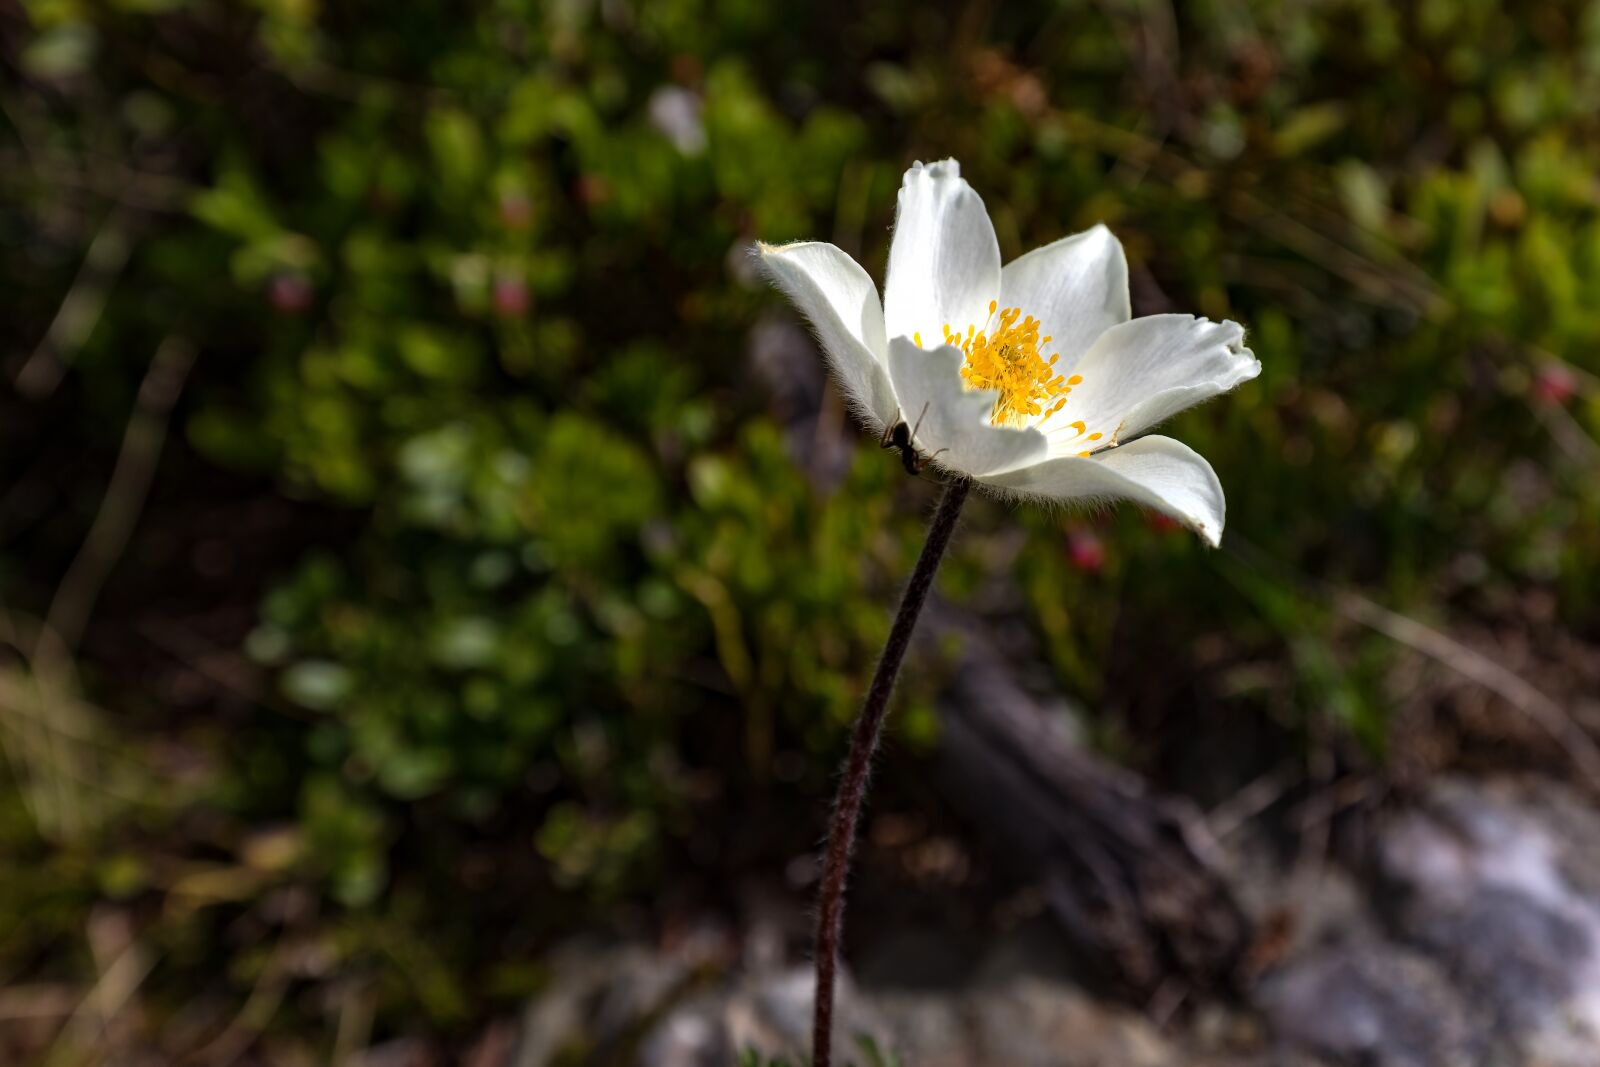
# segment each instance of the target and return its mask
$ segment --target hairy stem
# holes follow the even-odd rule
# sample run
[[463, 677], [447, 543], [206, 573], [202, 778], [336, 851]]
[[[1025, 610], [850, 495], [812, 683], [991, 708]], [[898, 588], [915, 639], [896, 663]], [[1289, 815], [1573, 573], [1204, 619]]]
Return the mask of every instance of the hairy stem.
[[931, 523], [924, 546], [909, 580], [855, 727], [838, 789], [825, 852], [820, 890], [816, 942], [816, 980], [812, 1067], [832, 1067], [832, 1022], [836, 976], [844, 910], [844, 891], [856, 839], [859, 816], [893, 688], [917, 620], [927, 598], [971, 485], [965, 478], [948, 484]]

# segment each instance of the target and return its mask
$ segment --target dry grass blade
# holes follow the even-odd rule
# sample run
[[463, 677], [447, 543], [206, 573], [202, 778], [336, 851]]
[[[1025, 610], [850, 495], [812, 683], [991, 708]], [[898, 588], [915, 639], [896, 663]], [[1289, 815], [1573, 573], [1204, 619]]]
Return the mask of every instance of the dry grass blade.
[[68, 649], [76, 646], [104, 582], [123, 551], [142, 507], [165, 441], [169, 416], [193, 363], [195, 352], [186, 340], [169, 336], [159, 347], [144, 378], [107, 491], [89, 533], [58, 588], [46, 616], [46, 627]]
[[1318, 594], [1339, 614], [1425, 656], [1500, 697], [1546, 732], [1561, 747], [1592, 788], [1600, 789], [1600, 748], [1567, 710], [1523, 677], [1444, 633], [1417, 620], [1380, 605], [1352, 591], [1310, 578], [1270, 556], [1238, 535], [1230, 534], [1224, 551], [1254, 571], [1272, 571], [1304, 596]]
[[1333, 602], [1341, 614], [1429, 657], [1491, 691], [1527, 715], [1550, 735], [1594, 786], [1600, 787], [1600, 748], [1561, 705], [1514, 672], [1448, 636], [1412, 618], [1397, 613], [1349, 591], [1337, 591]]
[[30, 813], [41, 833], [57, 839], [70, 839], [98, 822], [107, 785], [118, 777], [108, 774], [100, 711], [80, 698], [73, 654], [104, 583], [123, 552], [142, 508], [164, 445], [170, 414], [194, 361], [194, 350], [187, 342], [171, 336], [160, 345], [143, 379], [105, 495], [90, 529], [56, 591], [45, 620], [27, 634], [12, 616], [0, 612], [0, 640], [17, 649], [25, 663], [0, 670], [0, 745], [11, 760]]
[[134, 1000], [138, 990], [155, 965], [156, 957], [135, 940], [105, 968], [96, 983], [80, 1003], [57, 1040], [56, 1048], [47, 1062], [59, 1062], [69, 1059], [73, 1051], [82, 1051], [104, 1044], [112, 1034], [114, 1022]]
[[120, 207], [114, 209], [102, 225], [87, 249], [82, 265], [41, 342], [17, 374], [14, 384], [20, 394], [34, 400], [42, 399], [54, 391], [81, 347], [88, 339], [100, 319], [111, 291], [126, 265], [132, 250], [127, 211]]

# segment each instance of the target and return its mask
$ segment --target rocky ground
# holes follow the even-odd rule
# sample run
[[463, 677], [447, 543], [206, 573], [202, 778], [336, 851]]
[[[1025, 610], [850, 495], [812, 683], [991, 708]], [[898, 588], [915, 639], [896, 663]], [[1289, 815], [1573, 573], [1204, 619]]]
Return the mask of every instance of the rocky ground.
[[[1060, 926], [1042, 910], [973, 953], [924, 930], [880, 937], [843, 992], [843, 1033], [866, 1038], [889, 1059], [861, 1052], [857, 1063], [898, 1062], [910, 1067], [1506, 1067], [1594, 1067], [1600, 1063], [1600, 809], [1590, 798], [1546, 779], [1445, 779], [1373, 821], [1360, 847], [1336, 860], [1319, 855], [1280, 865], [1247, 823], [1220, 828], [1225, 875], [1256, 929], [1239, 991], [1177, 990], [1137, 1004], [1089, 991]], [[804, 1049], [809, 1026], [810, 969], [786, 950], [804, 916], [791, 906], [767, 901], [736, 931], [712, 924], [678, 933], [661, 945], [573, 943], [560, 955], [547, 993], [530, 1005], [504, 1058], [518, 1067], [581, 1063], [678, 1067], [724, 1067], [745, 1051], [794, 1058]]]

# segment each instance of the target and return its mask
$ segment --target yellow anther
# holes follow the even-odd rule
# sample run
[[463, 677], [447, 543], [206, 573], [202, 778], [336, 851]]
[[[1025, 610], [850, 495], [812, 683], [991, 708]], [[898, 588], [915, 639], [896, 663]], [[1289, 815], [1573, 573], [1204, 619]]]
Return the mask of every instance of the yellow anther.
[[1089, 435], [1088, 438], [1090, 441], [1094, 441], [1099, 440], [1103, 437], [1103, 434], [1097, 432]]
[[1081, 375], [1074, 374], [1066, 380], [1068, 385], [1080, 385], [1083, 380]]
[[915, 343], [918, 348], [922, 348], [924, 346], [919, 332], [914, 332], [913, 337]]
[[946, 341], [958, 345], [966, 356], [961, 377], [969, 389], [995, 390], [998, 394], [991, 412], [992, 424], [1021, 427], [1040, 417], [1048, 418], [1062, 409], [1069, 386], [1083, 380], [1079, 377], [1069, 380], [1052, 372], [1060, 355], [1045, 356], [1038, 349], [1051, 338], [1039, 339], [1041, 323], [1031, 315], [1024, 317], [1021, 308], [1000, 308], [997, 300], [989, 302], [990, 329], [980, 332], [977, 324], [969, 324], [964, 334], [946, 327]]
[[1080, 435], [1084, 433], [1086, 429], [1086, 424], [1082, 421], [1076, 421], [1068, 424], [1075, 429], [1076, 435]]
[[1044, 411], [1043, 417], [1038, 424], [1041, 425], [1060, 412], [1067, 402], [1064, 396], [1056, 400], [1054, 404]]

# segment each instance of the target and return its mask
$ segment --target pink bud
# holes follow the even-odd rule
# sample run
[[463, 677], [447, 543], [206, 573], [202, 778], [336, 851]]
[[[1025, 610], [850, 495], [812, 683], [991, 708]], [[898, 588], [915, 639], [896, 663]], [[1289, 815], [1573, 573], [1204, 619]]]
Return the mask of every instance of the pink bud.
[[1565, 364], [1550, 362], [1541, 365], [1536, 371], [1534, 381], [1534, 395], [1539, 401], [1552, 405], [1563, 405], [1576, 393], [1576, 381], [1570, 369]]
[[1147, 521], [1151, 528], [1161, 533], [1173, 533], [1183, 528], [1181, 523], [1164, 513], [1156, 511], [1146, 511]]
[[274, 310], [283, 315], [296, 315], [307, 311], [311, 306], [314, 295], [313, 287], [304, 276], [297, 273], [286, 272], [273, 275], [268, 286], [268, 300]]
[[1106, 561], [1106, 552], [1102, 541], [1093, 531], [1086, 529], [1075, 529], [1068, 533], [1066, 551], [1069, 562], [1078, 569], [1087, 573], [1096, 573], [1102, 569]]
[[508, 318], [520, 317], [526, 314], [530, 308], [531, 300], [526, 283], [519, 277], [502, 277], [495, 280], [492, 292], [493, 308], [498, 315]]

